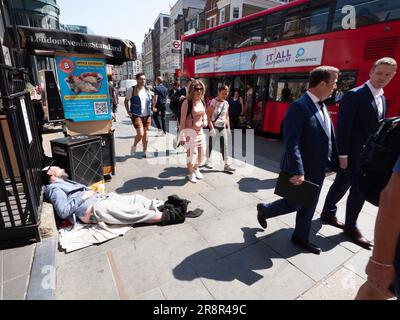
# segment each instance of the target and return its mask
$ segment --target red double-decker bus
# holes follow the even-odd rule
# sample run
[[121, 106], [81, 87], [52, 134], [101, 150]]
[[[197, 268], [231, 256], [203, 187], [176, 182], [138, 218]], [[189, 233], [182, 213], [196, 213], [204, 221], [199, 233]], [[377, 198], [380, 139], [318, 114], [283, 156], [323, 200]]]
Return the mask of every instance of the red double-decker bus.
[[[231, 89], [238, 88], [247, 104], [247, 115], [252, 127], [261, 131], [279, 134], [281, 124], [289, 104], [303, 94], [308, 88], [309, 71], [320, 65], [329, 65], [338, 67], [341, 71], [337, 90], [327, 102], [333, 121], [336, 125], [339, 102], [346, 91], [364, 83], [369, 77], [369, 72], [374, 61], [383, 57], [391, 57], [400, 62], [400, 0], [299, 0], [273, 8], [212, 28], [184, 37], [184, 76], [203, 79], [207, 86], [207, 98], [216, 96], [218, 87], [222, 84], [228, 84]], [[396, 76], [385, 89], [388, 107], [387, 117], [400, 115], [400, 77]]]

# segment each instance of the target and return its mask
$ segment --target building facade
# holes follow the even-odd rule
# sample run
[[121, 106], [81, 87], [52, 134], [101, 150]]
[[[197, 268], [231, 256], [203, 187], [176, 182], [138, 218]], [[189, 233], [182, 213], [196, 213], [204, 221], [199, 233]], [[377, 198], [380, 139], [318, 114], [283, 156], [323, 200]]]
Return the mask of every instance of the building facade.
[[265, 9], [284, 4], [285, 3], [290, 2], [290, 0], [285, 0], [281, 1], [277, 0], [207, 0], [205, 8], [205, 28], [211, 28], [218, 25], [237, 19], [247, 16]]
[[[60, 29], [59, 17], [60, 11], [59, 7], [57, 4], [56, 0], [19, 0], [17, 1], [10, 1], [15, 18], [16, 24], [31, 27], [35, 27], [47, 29]], [[38, 76], [38, 71], [45, 69], [55, 70], [55, 66], [54, 59], [51, 58], [30, 56], [29, 61], [30, 66], [28, 67], [30, 81], [35, 84], [39, 83]]]
[[144, 41], [142, 44], [142, 53], [143, 71], [145, 74], [148, 81], [148, 82], [152, 82], [154, 81], [154, 77], [153, 56], [153, 47], [152, 34], [153, 30], [151, 28], [148, 33], [146, 33]]
[[162, 74], [161, 73], [161, 35], [169, 28], [170, 24], [170, 15], [166, 14], [160, 13], [157, 19], [154, 24], [154, 29], [152, 33], [153, 51], [153, 79]]
[[90, 28], [86, 26], [79, 25], [61, 24], [60, 22], [60, 29], [63, 30], [70, 32], [73, 32], [86, 34], [93, 35], [95, 34]]
[[161, 36], [161, 50], [160, 54], [161, 62], [161, 67], [160, 74], [163, 78], [168, 84], [172, 84], [174, 81], [176, 72], [180, 69], [180, 55], [181, 55], [180, 51], [175, 49], [172, 44], [176, 40], [175, 35], [174, 28], [170, 26]]
[[[167, 31], [169, 35], [174, 35], [174, 40], [180, 40], [181, 36], [189, 33], [193, 33], [199, 30], [201, 26], [202, 16], [204, 19], [204, 11], [206, 0], [178, 0], [175, 4], [171, 9], [171, 23], [170, 30]], [[171, 52], [173, 64], [178, 66], [175, 71], [182, 70], [182, 52]], [[182, 50], [186, 50], [183, 47]]]
[[138, 59], [134, 61], [129, 61], [124, 63], [121, 67], [121, 80], [134, 79], [135, 79], [136, 75], [139, 73], [143, 72], [142, 65], [142, 55], [138, 53]]

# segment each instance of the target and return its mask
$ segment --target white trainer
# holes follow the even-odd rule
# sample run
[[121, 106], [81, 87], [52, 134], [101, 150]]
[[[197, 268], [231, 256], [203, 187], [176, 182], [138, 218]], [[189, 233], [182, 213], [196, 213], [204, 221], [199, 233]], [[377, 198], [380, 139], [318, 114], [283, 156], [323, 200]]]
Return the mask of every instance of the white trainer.
[[197, 179], [194, 171], [193, 173], [192, 173], [188, 175], [187, 176], [188, 180], [193, 183], [197, 183]]
[[208, 160], [205, 166], [205, 167], [209, 169], [213, 169], [213, 166], [211, 162], [209, 161]]
[[193, 173], [195, 173], [195, 177], [199, 180], [202, 180], [203, 179], [203, 175], [200, 171], [198, 167], [195, 172]]

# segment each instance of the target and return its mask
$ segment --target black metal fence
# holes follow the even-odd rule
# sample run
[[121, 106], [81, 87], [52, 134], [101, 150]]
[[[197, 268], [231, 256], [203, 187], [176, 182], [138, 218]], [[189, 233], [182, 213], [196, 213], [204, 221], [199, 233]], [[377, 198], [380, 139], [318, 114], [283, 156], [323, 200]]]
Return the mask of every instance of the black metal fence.
[[[15, 57], [15, 48], [10, 48], [11, 59], [5, 60], [3, 49], [0, 45], [0, 247], [5, 247], [17, 242], [33, 239], [40, 241], [39, 225], [40, 221], [40, 207], [42, 203], [42, 192], [41, 171], [43, 162], [39, 137], [29, 93], [25, 91], [25, 80], [27, 75], [23, 69], [15, 67], [18, 57]], [[3, 29], [7, 30], [4, 20], [4, 11], [3, 1], [0, 0], [2, 12]]]
[[0, 116], [0, 192], [0, 245], [4, 242], [11, 242], [15, 240], [33, 238], [39, 241], [40, 237], [38, 227], [40, 220], [39, 214], [42, 201], [41, 196], [42, 183], [40, 174], [42, 163], [42, 157], [37, 130], [29, 94], [24, 91], [24, 82], [17, 78], [24, 72], [0, 65], [0, 82], [9, 83], [14, 90], [1, 97], [3, 106]]

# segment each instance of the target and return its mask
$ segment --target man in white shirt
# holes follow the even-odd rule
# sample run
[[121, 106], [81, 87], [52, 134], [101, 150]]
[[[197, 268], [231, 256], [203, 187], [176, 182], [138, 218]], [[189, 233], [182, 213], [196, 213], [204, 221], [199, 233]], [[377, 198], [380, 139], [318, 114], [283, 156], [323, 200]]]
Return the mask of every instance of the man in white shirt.
[[[364, 145], [369, 137], [378, 125], [379, 121], [385, 118], [386, 110], [386, 101], [383, 93], [383, 88], [388, 85], [396, 73], [397, 65], [396, 60], [386, 57], [376, 61], [372, 67], [370, 74], [370, 79], [365, 84], [346, 93], [343, 98], [340, 104], [337, 133], [337, 145], [339, 152], [339, 160], [341, 169], [338, 173], [333, 184], [328, 193], [321, 216], [321, 220], [336, 227], [343, 229], [346, 235], [355, 243], [362, 247], [370, 250], [372, 243], [364, 238], [357, 226], [357, 219], [365, 201], [364, 197], [359, 188], [358, 174], [360, 165], [360, 154]], [[346, 209], [346, 220], [344, 224], [336, 219], [337, 204], [350, 188], [350, 192], [347, 200]]]
[[147, 151], [148, 137], [147, 133], [149, 128], [151, 125], [151, 110], [153, 97], [154, 93], [145, 86], [146, 82], [146, 76], [142, 73], [136, 74], [137, 85], [128, 89], [127, 94], [125, 98], [125, 107], [127, 112], [130, 117], [133, 124], [136, 130], [136, 135], [135, 140], [131, 148], [131, 155], [134, 155], [136, 151], [137, 145], [140, 141], [143, 141], [143, 158], [147, 157]]

